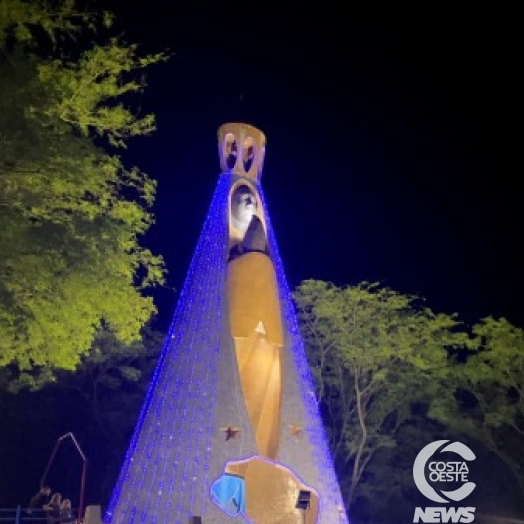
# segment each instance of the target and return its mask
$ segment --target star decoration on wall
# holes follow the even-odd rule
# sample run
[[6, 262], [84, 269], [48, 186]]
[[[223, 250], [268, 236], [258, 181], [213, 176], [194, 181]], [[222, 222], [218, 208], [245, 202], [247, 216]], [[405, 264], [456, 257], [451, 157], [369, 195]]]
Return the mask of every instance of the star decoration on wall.
[[230, 426], [220, 428], [220, 431], [224, 432], [226, 436], [226, 441], [227, 441], [231, 439], [235, 439], [237, 435], [241, 430], [241, 428], [232, 426], [233, 425], [228, 425]]
[[290, 424], [289, 426], [292, 438], [293, 437], [298, 437], [302, 434], [303, 430], [303, 428], [295, 424]]

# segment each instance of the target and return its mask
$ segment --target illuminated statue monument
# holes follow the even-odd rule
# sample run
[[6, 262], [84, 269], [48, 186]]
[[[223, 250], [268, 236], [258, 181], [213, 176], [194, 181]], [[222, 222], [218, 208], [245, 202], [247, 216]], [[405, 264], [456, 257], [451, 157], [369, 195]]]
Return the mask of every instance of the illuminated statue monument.
[[341, 524], [347, 521], [318, 411], [294, 311], [259, 180], [265, 152], [265, 136], [258, 130], [245, 124], [226, 124], [219, 129], [219, 155], [223, 170], [184, 286], [173, 322], [104, 522], [115, 524], [163, 524], [251, 522], [258, 524]]

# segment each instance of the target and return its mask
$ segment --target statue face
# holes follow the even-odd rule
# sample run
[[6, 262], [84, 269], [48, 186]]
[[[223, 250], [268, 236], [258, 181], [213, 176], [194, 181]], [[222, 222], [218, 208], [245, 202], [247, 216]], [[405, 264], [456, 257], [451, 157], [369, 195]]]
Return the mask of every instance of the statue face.
[[233, 194], [231, 201], [231, 213], [234, 227], [245, 233], [253, 215], [256, 214], [257, 206], [257, 201], [256, 197], [250, 188], [244, 185], [238, 187]]

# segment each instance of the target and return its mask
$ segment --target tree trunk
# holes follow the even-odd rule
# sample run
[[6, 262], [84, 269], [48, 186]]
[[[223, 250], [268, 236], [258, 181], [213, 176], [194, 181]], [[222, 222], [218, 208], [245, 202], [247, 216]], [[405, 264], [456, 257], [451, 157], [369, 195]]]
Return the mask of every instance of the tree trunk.
[[354, 461], [351, 481], [346, 502], [347, 507], [350, 507], [354, 499], [354, 494], [362, 473], [362, 457], [367, 438], [367, 430], [365, 422], [365, 415], [362, 403], [362, 395], [359, 384], [359, 376], [358, 372], [355, 372], [354, 377], [355, 382], [354, 385], [356, 396], [356, 402], [358, 418], [361, 431], [361, 436], [356, 456]]

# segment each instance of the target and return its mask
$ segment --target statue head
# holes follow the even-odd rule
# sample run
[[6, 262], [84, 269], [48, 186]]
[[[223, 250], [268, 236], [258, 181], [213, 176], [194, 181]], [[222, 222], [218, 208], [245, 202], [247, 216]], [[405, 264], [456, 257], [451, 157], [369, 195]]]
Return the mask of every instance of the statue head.
[[243, 233], [247, 230], [252, 218], [256, 214], [257, 208], [257, 197], [247, 185], [240, 185], [235, 190], [231, 199], [231, 214], [233, 225], [235, 228]]

